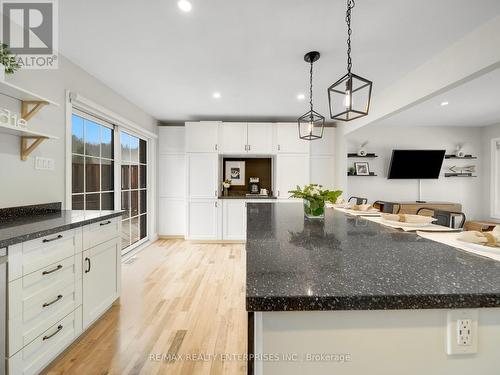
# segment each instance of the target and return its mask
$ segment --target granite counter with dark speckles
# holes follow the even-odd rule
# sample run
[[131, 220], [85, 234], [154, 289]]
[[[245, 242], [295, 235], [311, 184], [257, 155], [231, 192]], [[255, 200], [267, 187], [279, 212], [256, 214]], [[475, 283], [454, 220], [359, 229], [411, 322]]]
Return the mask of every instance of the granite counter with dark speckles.
[[123, 211], [93, 211], [61, 210], [63, 211], [49, 212], [41, 214], [29, 215], [24, 214], [17, 217], [12, 217], [8, 220], [0, 220], [0, 248], [7, 247], [19, 243], [31, 240], [86, 225], [120, 216], [123, 214]]
[[382, 226], [359, 217], [355, 218], [331, 209], [327, 209], [325, 221], [304, 220], [302, 203], [248, 203], [247, 208], [247, 259], [246, 304], [247, 311], [362, 310], [500, 307], [500, 262], [474, 255], [452, 247], [422, 238], [413, 233], [407, 233]]

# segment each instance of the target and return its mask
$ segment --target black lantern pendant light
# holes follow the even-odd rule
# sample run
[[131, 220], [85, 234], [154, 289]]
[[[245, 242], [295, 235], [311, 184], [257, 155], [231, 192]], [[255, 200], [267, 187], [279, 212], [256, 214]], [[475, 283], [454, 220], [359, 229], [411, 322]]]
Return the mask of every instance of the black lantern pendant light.
[[350, 121], [367, 115], [369, 111], [372, 88], [372, 82], [351, 72], [352, 65], [351, 52], [351, 12], [355, 5], [354, 0], [347, 0], [347, 5], [346, 22], [348, 31], [347, 46], [347, 74], [342, 77], [328, 88], [328, 94], [330, 113], [331, 119], [346, 121]]
[[316, 51], [311, 51], [304, 56], [304, 60], [310, 64], [310, 110], [300, 117], [298, 119], [298, 127], [300, 139], [309, 140], [309, 141], [322, 138], [324, 129], [325, 117], [313, 110], [313, 63], [317, 61], [320, 57], [320, 53]]

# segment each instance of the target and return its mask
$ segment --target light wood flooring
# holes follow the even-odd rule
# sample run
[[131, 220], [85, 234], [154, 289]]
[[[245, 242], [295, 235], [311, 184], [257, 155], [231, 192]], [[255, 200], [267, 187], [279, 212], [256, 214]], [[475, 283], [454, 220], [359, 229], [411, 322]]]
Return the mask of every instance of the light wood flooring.
[[[83, 374], [87, 375], [120, 374], [227, 374], [231, 375], [246, 374], [246, 362], [242, 360], [221, 360], [220, 356], [206, 360], [189, 360], [185, 357], [178, 360], [169, 361], [168, 355], [191, 356], [198, 354], [209, 355], [219, 354], [240, 355], [246, 353], [247, 319], [245, 308], [245, 253], [243, 244], [197, 244], [179, 240], [159, 240], [138, 254], [136, 262], [122, 265], [122, 298], [107, 313], [45, 371], [46, 374]], [[151, 354], [163, 355], [162, 360], [150, 360]]]

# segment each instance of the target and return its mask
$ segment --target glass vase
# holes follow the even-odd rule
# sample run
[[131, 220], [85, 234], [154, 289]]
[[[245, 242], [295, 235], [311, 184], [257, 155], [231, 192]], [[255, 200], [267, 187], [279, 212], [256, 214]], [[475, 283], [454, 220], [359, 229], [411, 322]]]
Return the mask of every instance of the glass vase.
[[325, 202], [322, 200], [308, 200], [304, 199], [303, 201], [304, 209], [304, 214], [306, 218], [313, 219], [324, 219], [325, 215]]

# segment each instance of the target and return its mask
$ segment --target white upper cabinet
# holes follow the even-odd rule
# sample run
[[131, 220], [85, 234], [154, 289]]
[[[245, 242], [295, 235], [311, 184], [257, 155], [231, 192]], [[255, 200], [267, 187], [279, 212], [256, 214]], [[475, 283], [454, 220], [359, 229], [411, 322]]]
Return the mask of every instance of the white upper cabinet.
[[248, 123], [248, 137], [247, 145], [248, 153], [253, 154], [264, 154], [269, 155], [273, 153], [273, 145], [274, 135], [273, 128], [274, 124], [270, 123]]
[[225, 154], [243, 154], [247, 152], [247, 123], [238, 123], [224, 122], [219, 126], [220, 134], [221, 152]]
[[277, 160], [277, 176], [276, 183], [277, 181], [276, 193], [279, 199], [287, 199], [290, 195], [288, 191], [295, 189], [297, 185], [302, 187], [309, 183], [309, 155], [305, 154], [289, 154], [287, 155], [278, 155]]
[[334, 156], [330, 155], [322, 155], [320, 156], [312, 156], [310, 160], [310, 183], [313, 183], [321, 185], [326, 189], [331, 190], [336, 190], [335, 181], [335, 160]]
[[205, 122], [186, 122], [185, 126], [186, 148], [186, 152], [190, 153], [201, 152], [206, 153], [210, 152], [214, 153], [218, 153], [218, 131], [220, 122], [210, 121]]
[[185, 126], [159, 126], [159, 139], [158, 146], [159, 154], [177, 154], [184, 153], [185, 149]]
[[323, 138], [311, 141], [310, 142], [310, 149], [311, 155], [333, 155], [335, 148], [335, 128], [329, 127], [324, 128]]
[[187, 176], [187, 198], [218, 198], [218, 155], [209, 153], [190, 153], [186, 154]]
[[297, 123], [277, 123], [277, 153], [309, 153], [310, 141], [303, 140], [299, 138], [298, 127]]

